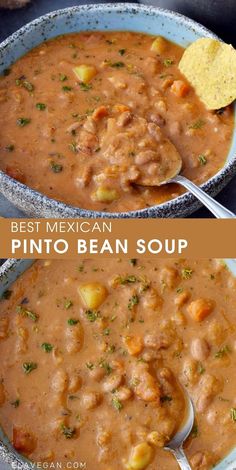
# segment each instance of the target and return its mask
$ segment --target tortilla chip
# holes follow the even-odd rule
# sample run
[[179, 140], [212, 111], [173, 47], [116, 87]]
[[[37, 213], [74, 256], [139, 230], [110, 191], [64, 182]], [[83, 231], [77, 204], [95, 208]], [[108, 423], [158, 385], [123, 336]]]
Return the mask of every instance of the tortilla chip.
[[232, 103], [236, 98], [236, 51], [232, 46], [211, 38], [201, 38], [190, 45], [185, 51], [179, 63], [179, 69], [188, 80], [195, 90], [198, 96], [209, 110], [220, 109]]

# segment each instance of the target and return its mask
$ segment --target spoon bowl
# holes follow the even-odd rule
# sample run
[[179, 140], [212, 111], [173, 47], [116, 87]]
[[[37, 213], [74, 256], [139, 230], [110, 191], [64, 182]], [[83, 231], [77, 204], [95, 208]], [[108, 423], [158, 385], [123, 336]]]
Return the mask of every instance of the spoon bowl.
[[[141, 172], [137, 184], [141, 186], [161, 186], [170, 183], [176, 183], [181, 185], [187, 189], [206, 207], [211, 211], [216, 218], [236, 218], [235, 214], [233, 213], [216, 201], [190, 180], [180, 174], [182, 167], [182, 158], [172, 142], [168, 139], [164, 138], [161, 144], [162, 150], [161, 154], [162, 156], [159, 161], [157, 161], [155, 166], [149, 168], [153, 171]], [[165, 153], [165, 159], [162, 157]], [[168, 160], [166, 157], [168, 154]]]
[[186, 440], [189, 436], [192, 430], [194, 423], [195, 416], [194, 407], [191, 398], [185, 390], [186, 408], [186, 415], [187, 417], [182, 426], [172, 438], [166, 445], [164, 449], [171, 452], [175, 457], [180, 466], [181, 470], [192, 470], [183, 449], [183, 445]]

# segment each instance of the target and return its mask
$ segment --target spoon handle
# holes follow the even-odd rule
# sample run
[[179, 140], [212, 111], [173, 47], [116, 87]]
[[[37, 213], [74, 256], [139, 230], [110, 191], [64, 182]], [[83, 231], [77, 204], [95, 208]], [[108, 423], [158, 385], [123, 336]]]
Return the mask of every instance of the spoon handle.
[[171, 182], [177, 183], [183, 186], [187, 189], [199, 200], [214, 214], [216, 218], [236, 218], [236, 215], [234, 214], [219, 203], [201, 189], [199, 187], [189, 180], [181, 175], [178, 175], [172, 179]]
[[181, 469], [182, 470], [191, 470], [191, 468], [187, 458], [182, 447], [174, 449], [171, 452], [173, 453]]

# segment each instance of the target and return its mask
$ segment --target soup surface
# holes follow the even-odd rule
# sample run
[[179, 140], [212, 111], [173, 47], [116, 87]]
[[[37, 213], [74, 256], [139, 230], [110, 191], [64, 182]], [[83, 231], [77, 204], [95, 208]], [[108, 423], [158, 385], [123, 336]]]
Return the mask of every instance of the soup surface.
[[110, 470], [144, 470], [177, 470], [177, 465], [172, 455], [163, 450], [163, 446], [178, 429], [185, 417], [185, 402], [182, 386], [186, 387], [196, 406], [196, 422], [186, 445], [186, 451], [193, 469], [210, 469], [236, 445], [236, 418], [235, 373], [236, 339], [235, 324], [236, 282], [222, 262], [217, 260], [189, 261], [148, 260], [141, 262], [134, 260], [105, 259], [98, 262], [87, 260], [80, 264], [74, 261], [37, 262], [21, 276], [3, 296], [1, 303], [0, 324], [0, 423], [16, 449], [34, 461], [61, 462], [86, 462], [87, 469]]
[[178, 69], [178, 64], [184, 49], [160, 37], [156, 38], [139, 33], [123, 32], [94, 32], [64, 35], [42, 44], [17, 61], [0, 79], [0, 168], [11, 176], [48, 196], [73, 205], [99, 211], [130, 211], [161, 203], [179, 195], [182, 190], [176, 185], [167, 185], [157, 188], [139, 186], [141, 176], [146, 176], [146, 182], [156, 175], [168, 176], [171, 165], [170, 152], [164, 139], [169, 138], [181, 155], [183, 162], [182, 173], [197, 184], [204, 182], [217, 172], [223, 165], [229, 149], [233, 125], [233, 110], [229, 108], [215, 112], [207, 111]]

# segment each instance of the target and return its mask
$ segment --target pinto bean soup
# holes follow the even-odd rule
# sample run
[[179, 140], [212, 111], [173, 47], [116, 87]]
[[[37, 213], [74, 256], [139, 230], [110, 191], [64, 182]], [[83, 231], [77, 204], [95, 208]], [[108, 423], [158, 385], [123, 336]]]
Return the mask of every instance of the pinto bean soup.
[[183, 174], [198, 185], [207, 180], [223, 166], [229, 149], [233, 126], [233, 112], [230, 107], [214, 112], [207, 111], [177, 67], [184, 49], [159, 36], [155, 38], [146, 34], [127, 32], [89, 32], [61, 36], [40, 45], [18, 60], [0, 79], [0, 169], [16, 179], [52, 198], [87, 209], [112, 212], [130, 211], [158, 204], [179, 195], [182, 191], [178, 186], [168, 185], [158, 188], [142, 187], [138, 184], [141, 172], [147, 175], [147, 180], [158, 172], [167, 176], [170, 164], [162, 141], [167, 137], [175, 145], [183, 160]]
[[88, 470], [144, 470], [177, 470], [177, 465], [172, 455], [163, 448], [185, 419], [185, 401], [182, 387], [186, 387], [196, 406], [196, 422], [186, 445], [186, 451], [193, 469], [208, 470], [227, 454], [236, 443], [236, 404], [234, 384], [236, 353], [235, 311], [236, 299], [235, 280], [222, 262], [217, 260], [189, 261], [147, 260], [143, 262], [135, 260], [104, 259], [98, 262], [86, 259], [81, 265], [75, 261], [38, 261], [29, 269], [3, 294], [0, 306], [0, 423], [16, 450], [34, 461], [47, 462], [86, 462]]

